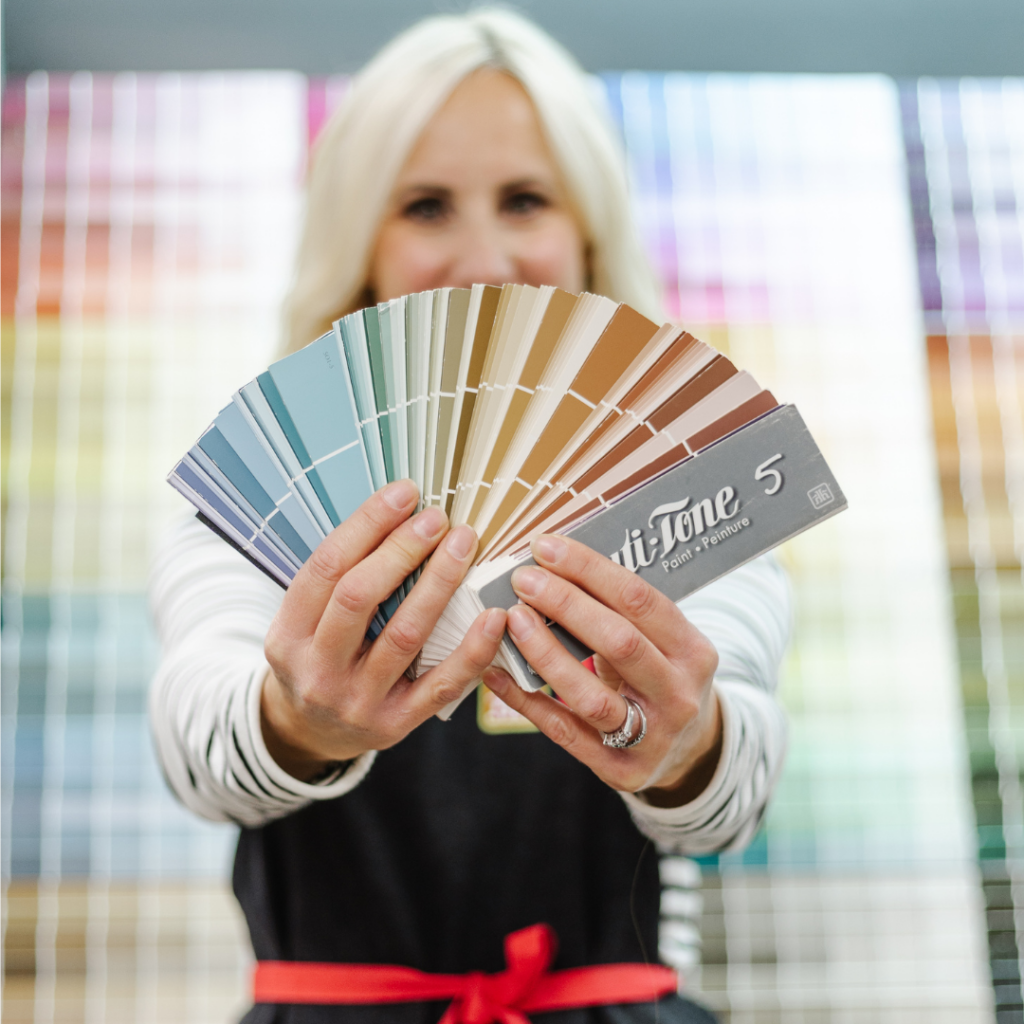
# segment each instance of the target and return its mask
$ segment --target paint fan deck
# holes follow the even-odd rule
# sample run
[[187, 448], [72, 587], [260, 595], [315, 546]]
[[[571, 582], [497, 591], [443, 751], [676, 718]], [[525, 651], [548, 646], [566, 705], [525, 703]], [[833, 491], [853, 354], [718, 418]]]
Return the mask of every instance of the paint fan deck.
[[[412, 477], [426, 505], [442, 506], [455, 524], [469, 523], [481, 538], [477, 563], [448, 607], [417, 663], [422, 672], [446, 658], [483, 608], [515, 604], [509, 577], [526, 560], [533, 535], [555, 532], [576, 536], [677, 600], [846, 506], [844, 496], [794, 407], [783, 406], [748, 373], [677, 325], [657, 325], [626, 305], [589, 293], [576, 295], [551, 287], [477, 285], [406, 296], [349, 314], [315, 342], [279, 360], [238, 391], [167, 478], [198, 509], [201, 520], [285, 588], [323, 538], [388, 481]], [[507, 638], [497, 660], [527, 690], [543, 685]], [[376, 637], [416, 581], [413, 575], [380, 607], [368, 629]], [[559, 638], [582, 659], [592, 653], [563, 631]]]

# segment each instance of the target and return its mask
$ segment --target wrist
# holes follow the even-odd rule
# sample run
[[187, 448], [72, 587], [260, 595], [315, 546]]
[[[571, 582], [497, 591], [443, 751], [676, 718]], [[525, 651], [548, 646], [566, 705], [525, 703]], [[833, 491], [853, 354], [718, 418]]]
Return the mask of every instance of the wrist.
[[669, 776], [642, 791], [644, 799], [652, 806], [666, 808], [682, 806], [693, 801], [702, 794], [713, 778], [721, 758], [723, 743], [723, 719], [717, 694], [712, 686], [709, 691], [708, 710], [699, 740], [688, 746], [688, 754], [684, 764]]
[[262, 687], [260, 702], [261, 731], [266, 749], [277, 765], [294, 778], [305, 783], [315, 783], [321, 781], [359, 756], [363, 751], [344, 752], [342, 757], [328, 755], [311, 747], [307, 739], [310, 731], [300, 718], [289, 695], [272, 670], [268, 668]]

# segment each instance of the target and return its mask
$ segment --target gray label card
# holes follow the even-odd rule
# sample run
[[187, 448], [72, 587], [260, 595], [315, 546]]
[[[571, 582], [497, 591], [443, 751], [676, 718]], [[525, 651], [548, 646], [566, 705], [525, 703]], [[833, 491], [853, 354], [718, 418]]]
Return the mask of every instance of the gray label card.
[[[567, 534], [636, 573], [676, 602], [739, 566], [847, 507], [846, 499], [795, 407], [787, 404], [729, 436], [589, 518]], [[479, 594], [485, 607], [510, 607], [519, 601], [510, 584], [511, 571], [483, 587]], [[552, 627], [568, 650], [581, 659], [592, 653], [562, 629]]]

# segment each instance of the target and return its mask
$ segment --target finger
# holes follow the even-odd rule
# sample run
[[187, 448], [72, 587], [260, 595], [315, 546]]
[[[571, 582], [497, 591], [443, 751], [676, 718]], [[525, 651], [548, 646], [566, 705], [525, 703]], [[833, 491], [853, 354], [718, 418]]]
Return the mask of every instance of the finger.
[[388, 686], [406, 670], [423, 646], [451, 598], [469, 570], [478, 545], [477, 534], [468, 526], [463, 525], [451, 531], [434, 552], [411, 592], [365, 655], [364, 662], [368, 679], [385, 681]]
[[671, 669], [665, 657], [638, 627], [573, 584], [553, 573], [538, 567], [523, 567], [513, 573], [511, 583], [518, 597], [545, 616], [557, 622], [585, 644], [602, 655], [622, 677], [657, 701], [672, 686]]
[[354, 658], [359, 652], [364, 634], [376, 609], [431, 552], [447, 531], [447, 517], [440, 508], [432, 507], [425, 509], [393, 531], [378, 548], [347, 572], [335, 586], [315, 632], [315, 645], [319, 653], [337, 663], [338, 659]]
[[620, 694], [583, 667], [562, 645], [545, 625], [536, 611], [525, 605], [517, 605], [508, 610], [507, 631], [530, 665], [578, 717], [588, 725], [603, 732], [612, 732], [621, 727], [626, 717], [625, 701]]
[[300, 570], [286, 592], [282, 606], [282, 613], [290, 628], [301, 636], [309, 636], [314, 633], [336, 585], [343, 575], [371, 552], [397, 527], [410, 516], [418, 499], [418, 490], [410, 479], [395, 482], [376, 492], [320, 543]]
[[506, 672], [492, 667], [484, 673], [483, 683], [506, 704], [532, 722], [541, 732], [576, 758], [596, 771], [606, 766], [613, 751], [605, 747], [599, 734], [566, 706], [542, 692], [526, 693]]
[[473, 686], [495, 658], [505, 630], [506, 616], [503, 609], [495, 608], [486, 611], [477, 618], [461, 643], [451, 655], [420, 678], [408, 691], [406, 708], [413, 717], [423, 721], [462, 697], [468, 687]]
[[599, 679], [617, 689], [619, 685], [623, 682], [622, 678], [614, 667], [599, 653], [595, 652], [592, 659], [595, 673]]
[[698, 632], [686, 619], [673, 602], [637, 575], [580, 543], [558, 535], [546, 535], [534, 539], [530, 547], [537, 563], [581, 587], [604, 604], [622, 614], [669, 657], [684, 655]]
[[600, 735], [583, 723], [566, 707], [542, 692], [528, 693], [522, 690], [508, 674], [492, 667], [484, 673], [483, 683], [507, 705], [528, 719], [544, 734], [593, 771], [613, 788], [634, 793], [648, 784], [651, 774], [651, 752], [649, 748], [644, 751], [605, 747]]

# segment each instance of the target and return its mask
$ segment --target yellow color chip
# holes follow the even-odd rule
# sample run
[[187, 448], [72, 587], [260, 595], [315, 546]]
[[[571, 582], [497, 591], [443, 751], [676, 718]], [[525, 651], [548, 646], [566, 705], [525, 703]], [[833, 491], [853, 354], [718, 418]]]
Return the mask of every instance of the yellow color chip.
[[477, 720], [480, 731], [492, 735], [539, 732], [538, 728], [525, 717], [510, 707], [485, 686], [481, 684], [477, 690]]

